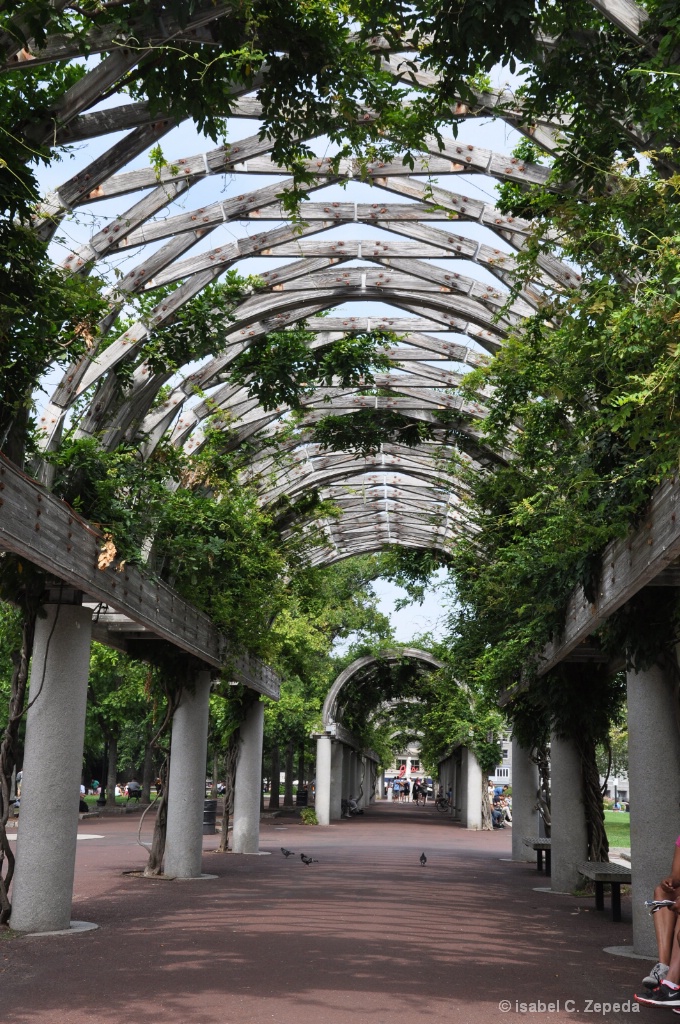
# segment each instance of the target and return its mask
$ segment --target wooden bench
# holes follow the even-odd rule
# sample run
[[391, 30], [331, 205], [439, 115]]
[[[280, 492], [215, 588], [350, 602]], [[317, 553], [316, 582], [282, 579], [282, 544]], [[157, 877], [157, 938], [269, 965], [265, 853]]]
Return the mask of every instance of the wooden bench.
[[551, 838], [524, 837], [523, 841], [525, 845], [529, 846], [536, 851], [537, 859], [537, 871], [543, 872], [543, 859], [545, 853], [545, 873], [549, 878], [551, 875]]
[[585, 862], [580, 866], [579, 870], [582, 875], [595, 882], [596, 910], [604, 911], [604, 885], [608, 883], [611, 887], [612, 905], [612, 918], [614, 922], [621, 922], [621, 901], [620, 890], [621, 884], [631, 884], [631, 870], [621, 865], [602, 862]]

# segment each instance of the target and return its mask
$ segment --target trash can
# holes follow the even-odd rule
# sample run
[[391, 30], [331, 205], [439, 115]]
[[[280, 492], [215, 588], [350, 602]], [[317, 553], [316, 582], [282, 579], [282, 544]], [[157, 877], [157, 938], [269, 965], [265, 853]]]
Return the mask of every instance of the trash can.
[[203, 835], [212, 835], [216, 833], [216, 823], [217, 803], [217, 799], [204, 799]]
[[303, 807], [308, 807], [308, 791], [306, 787], [304, 788], [298, 788], [296, 796], [296, 806]]

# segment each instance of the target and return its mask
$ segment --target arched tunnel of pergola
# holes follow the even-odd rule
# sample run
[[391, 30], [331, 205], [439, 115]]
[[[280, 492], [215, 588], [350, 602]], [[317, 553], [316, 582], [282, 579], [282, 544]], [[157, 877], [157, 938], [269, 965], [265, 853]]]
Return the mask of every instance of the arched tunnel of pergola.
[[[321, 728], [315, 733], [317, 744], [316, 779], [316, 807], [319, 824], [325, 826], [342, 817], [343, 808], [354, 797], [359, 807], [368, 807], [377, 796], [382, 796], [382, 781], [377, 772], [380, 756], [370, 747], [370, 734], [365, 730], [387, 724], [391, 731], [402, 725], [393, 735], [413, 735], [418, 732], [419, 712], [426, 709], [436, 687], [433, 675], [443, 667], [443, 662], [429, 652], [412, 647], [397, 647], [363, 655], [353, 661], [337, 676], [325, 697], [321, 715]], [[466, 795], [462, 818], [467, 827], [479, 827], [481, 776], [479, 769], [470, 776], [470, 791], [475, 794], [467, 806], [468, 762], [474, 763], [474, 755], [464, 750]]]
[[[134, 446], [146, 460], [166, 441], [187, 456], [201, 452], [218, 418], [225, 424], [225, 445], [244, 454], [240, 474], [267, 508], [313, 494], [332, 503], [338, 514], [309, 522], [308, 562], [320, 566], [393, 546], [439, 553], [444, 559], [459, 537], [472, 535], [466, 479], [511, 456], [491, 452], [483, 441], [484, 395], [465, 397], [459, 388], [469, 370], [491, 360], [509, 333], [540, 307], [544, 292], [579, 283], [578, 270], [554, 257], [541, 256], [534, 281], [519, 280], [517, 255], [525, 248], [532, 224], [495, 208], [492, 191], [496, 182], [545, 185], [549, 167], [466, 141], [449, 133], [427, 139], [411, 167], [400, 159], [332, 162], [326, 139], [318, 139], [300, 219], [291, 218], [280, 200], [291, 176], [271, 159], [273, 141], [260, 133], [262, 109], [256, 86], [238, 89], [231, 114], [232, 143], [212, 149], [199, 137], [197, 151], [174, 151], [182, 138], [172, 117], [153, 116], [145, 103], [126, 103], [115, 91], [135, 55], [121, 69], [91, 70], [53, 118], [55, 142], [80, 144], [77, 171], [45, 192], [33, 228], [43, 240], [56, 236], [74, 214], [86, 225], [104, 208], [108, 223], [86, 234], [80, 225], [66, 247], [54, 241], [54, 260], [72, 275], [100, 274], [110, 285], [110, 308], [86, 356], [40, 382], [47, 396], [39, 412], [40, 448], [26, 473], [3, 457], [0, 547], [32, 562], [50, 576], [46, 618], [38, 624], [34, 661], [45, 668], [33, 681], [50, 710], [29, 720], [21, 841], [12, 922], [19, 931], [68, 929], [71, 901], [75, 825], [48, 800], [54, 763], [65, 780], [74, 780], [81, 766], [71, 754], [81, 748], [90, 639], [131, 651], [139, 638], [158, 639], [193, 659], [193, 689], [178, 710], [173, 740], [174, 797], [170, 801], [166, 871], [183, 878], [200, 876], [200, 824], [195, 814], [204, 780], [207, 709], [212, 673], [225, 669], [254, 693], [278, 698], [278, 680], [270, 668], [246, 651], [230, 651], [212, 622], [157, 578], [134, 566], [98, 565], [102, 536], [50, 492], [54, 469], [43, 456], [57, 449], [66, 429], [111, 451], [123, 444]], [[601, 653], [587, 639], [609, 614], [645, 585], [675, 583], [673, 563], [680, 553], [673, 484], [656, 496], [647, 521], [665, 525], [606, 548], [600, 593], [573, 592], [562, 637], [543, 652], [539, 675], [562, 662], [598, 661]], [[334, 381], [301, 398], [300, 409], [265, 407], [252, 387], [232, 374], [240, 356], [274, 333], [301, 326], [312, 335], [311, 349], [323, 349], [342, 338], [377, 332], [389, 337], [390, 367], [350, 387]], [[257, 275], [235, 304], [216, 349], [171, 370], [155, 371], [146, 344], [196, 296], [233, 270]], [[257, 852], [263, 704], [254, 701], [240, 730], [243, 742], [234, 812], [234, 849], [242, 853]], [[427, 439], [403, 444], [398, 435], [364, 452], [321, 444], [314, 429], [330, 415], [347, 420], [362, 412], [398, 414], [405, 424], [427, 426]], [[319, 817], [323, 824], [336, 817], [344, 783], [333, 785], [332, 745], [365, 752], [339, 714], [337, 699], [345, 678], [325, 709], [317, 775], [327, 779]], [[478, 93], [477, 102], [459, 105], [455, 117], [473, 123], [497, 113], [510, 129], [522, 131], [548, 156], [556, 149], [560, 124], [524, 124], [521, 111], [501, 104], [499, 93]], [[524, 860], [520, 830], [537, 828], [530, 804], [535, 772], [519, 749], [513, 763], [526, 814], [513, 837], [513, 857]], [[582, 839], [567, 828], [555, 831], [556, 886], [571, 884]], [[567, 823], [573, 810], [565, 782], [577, 768], [555, 738], [555, 797]], [[116, 315], [135, 298], [171, 285], [151, 311], [115, 336]], [[68, 42], [59, 38], [43, 54], [46, 63], [73, 59]], [[142, 153], [167, 135], [168, 154], [161, 167], [147, 162]], [[618, 4], [594, 5], [637, 40]], [[381, 64], [399, 80], [405, 73], [399, 57], [385, 49]], [[429, 87], [428, 72], [412, 72], [407, 90]], [[437, 667], [428, 652], [401, 652], [401, 657]], [[198, 31], [219, 15], [203, 10], [195, 25]], [[642, 946], [647, 932], [635, 915]]]

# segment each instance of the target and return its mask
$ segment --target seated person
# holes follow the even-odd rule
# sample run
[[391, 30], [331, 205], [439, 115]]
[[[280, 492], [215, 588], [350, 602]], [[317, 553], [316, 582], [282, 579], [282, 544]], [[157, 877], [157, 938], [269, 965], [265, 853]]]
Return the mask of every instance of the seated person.
[[676, 840], [671, 872], [654, 890], [654, 900], [675, 900], [674, 908], [661, 908], [652, 915], [656, 935], [658, 954], [658, 962], [643, 980], [643, 985], [647, 988], [646, 992], [635, 995], [635, 1000], [646, 1005], [680, 1007], [680, 835]]

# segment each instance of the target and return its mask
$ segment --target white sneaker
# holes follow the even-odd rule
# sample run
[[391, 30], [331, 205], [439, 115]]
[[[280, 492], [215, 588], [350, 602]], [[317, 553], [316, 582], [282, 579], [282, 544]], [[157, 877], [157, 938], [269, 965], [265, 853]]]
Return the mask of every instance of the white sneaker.
[[662, 982], [666, 977], [669, 970], [669, 966], [659, 962], [652, 969], [642, 982], [647, 988], [654, 988]]

